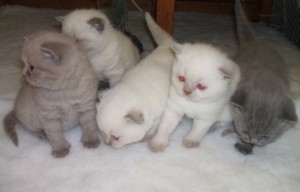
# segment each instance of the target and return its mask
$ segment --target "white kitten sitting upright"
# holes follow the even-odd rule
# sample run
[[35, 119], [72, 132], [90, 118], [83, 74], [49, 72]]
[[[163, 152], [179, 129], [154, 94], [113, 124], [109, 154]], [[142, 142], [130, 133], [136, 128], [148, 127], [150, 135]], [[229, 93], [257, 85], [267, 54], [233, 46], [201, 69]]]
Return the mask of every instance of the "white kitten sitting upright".
[[229, 101], [236, 88], [240, 78], [240, 71], [237, 65], [223, 53], [219, 50], [212, 46], [207, 44], [191, 44], [187, 43], [182, 45], [176, 43], [173, 49], [176, 55], [173, 65], [172, 74], [172, 82], [167, 107], [165, 111], [160, 125], [156, 134], [152, 139], [149, 144], [150, 149], [155, 152], [162, 151], [167, 147], [169, 136], [173, 131], [184, 115], [193, 119], [193, 126], [190, 132], [183, 138], [183, 145], [189, 148], [198, 146], [200, 141], [212, 125], [216, 122], [232, 121], [229, 111]]
[[107, 17], [103, 13], [98, 10], [88, 9], [84, 9], [82, 10], [76, 10], [63, 17], [58, 17], [56, 18], [62, 22], [62, 32], [74, 37], [78, 43], [82, 45], [86, 51], [87, 55], [95, 70], [98, 78], [100, 80], [108, 79], [109, 85], [112, 87], [119, 82], [125, 71], [133, 67], [139, 60], [139, 51], [129, 38], [119, 31], [114, 29]]
[[147, 24], [158, 46], [155, 50], [132, 69], [123, 76], [122, 81], [113, 88], [104, 92], [97, 107], [97, 120], [100, 131], [105, 138], [105, 142], [115, 148], [119, 148], [130, 143], [141, 141], [145, 137], [151, 136], [156, 129], [159, 123], [164, 110], [166, 106], [171, 79], [171, 68], [174, 57], [174, 55], [170, 47], [172, 45], [173, 41], [172, 37], [164, 31], [158, 27], [149, 14], [146, 12], [146, 18]]

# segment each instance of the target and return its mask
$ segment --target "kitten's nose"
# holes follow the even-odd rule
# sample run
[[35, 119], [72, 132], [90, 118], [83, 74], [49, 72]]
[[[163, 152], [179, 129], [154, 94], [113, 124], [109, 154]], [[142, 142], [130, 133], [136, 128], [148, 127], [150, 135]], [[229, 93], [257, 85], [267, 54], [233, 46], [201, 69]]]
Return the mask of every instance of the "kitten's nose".
[[190, 95], [192, 92], [193, 91], [185, 90], [186, 89], [183, 90], [186, 95]]

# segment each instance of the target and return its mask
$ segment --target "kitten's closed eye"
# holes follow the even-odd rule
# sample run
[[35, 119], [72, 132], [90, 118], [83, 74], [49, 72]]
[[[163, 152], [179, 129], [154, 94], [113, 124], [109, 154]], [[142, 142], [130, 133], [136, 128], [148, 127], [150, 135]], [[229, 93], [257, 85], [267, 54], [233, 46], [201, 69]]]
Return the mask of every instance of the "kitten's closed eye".
[[235, 113], [239, 114], [243, 112], [243, 107], [234, 103], [231, 103], [234, 111]]

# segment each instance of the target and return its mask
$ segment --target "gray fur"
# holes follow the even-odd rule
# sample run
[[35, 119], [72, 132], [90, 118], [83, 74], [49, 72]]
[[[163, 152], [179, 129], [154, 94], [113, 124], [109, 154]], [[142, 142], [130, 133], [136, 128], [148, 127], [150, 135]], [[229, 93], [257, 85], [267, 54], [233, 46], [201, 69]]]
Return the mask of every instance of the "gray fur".
[[14, 126], [18, 121], [23, 128], [41, 138], [47, 138], [52, 146], [52, 154], [56, 157], [63, 157], [69, 153], [70, 143], [64, 138], [63, 131], [81, 124], [83, 134], [81, 140], [84, 146], [89, 148], [93, 148], [99, 146], [98, 129], [96, 122], [96, 107], [97, 85], [97, 79], [95, 74], [83, 51], [69, 36], [54, 32], [39, 32], [31, 35], [25, 42], [22, 51], [22, 60], [24, 64], [23, 73], [25, 80], [23, 85], [15, 101], [15, 105], [13, 111], [8, 114], [4, 120], [5, 130], [16, 146], [18, 143], [18, 138]]
[[297, 117], [294, 104], [290, 97], [289, 80], [288, 82], [289, 68], [279, 54], [271, 46], [264, 42], [258, 40], [246, 19], [240, 4], [239, 0], [236, 0], [236, 6], [235, 8], [238, 34], [241, 45], [240, 49], [236, 57], [236, 61], [239, 65], [241, 69], [241, 80], [235, 93], [232, 98], [232, 113], [236, 131], [240, 138], [240, 142], [234, 145], [237, 150], [245, 154], [251, 154], [253, 146], [263, 146], [274, 141], [289, 127], [297, 121]]

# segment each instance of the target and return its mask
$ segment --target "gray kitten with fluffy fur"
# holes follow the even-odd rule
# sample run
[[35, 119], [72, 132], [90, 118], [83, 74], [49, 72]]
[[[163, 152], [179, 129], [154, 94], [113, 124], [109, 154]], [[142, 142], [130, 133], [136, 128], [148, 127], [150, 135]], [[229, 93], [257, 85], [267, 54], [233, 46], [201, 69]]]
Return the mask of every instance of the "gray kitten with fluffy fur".
[[90, 148], [94, 148], [99, 145], [98, 130], [96, 122], [96, 107], [97, 79], [95, 74], [83, 51], [75, 42], [71, 37], [55, 32], [37, 32], [28, 37], [25, 41], [22, 51], [21, 58], [24, 64], [23, 73], [25, 80], [15, 101], [14, 109], [4, 118], [5, 131], [15, 144], [18, 145], [18, 139], [15, 128], [15, 124], [19, 122], [23, 128], [40, 137], [46, 137], [49, 141], [52, 147], [52, 155], [56, 157], [63, 157], [69, 153], [70, 143], [64, 138], [63, 131], [76, 126], [80, 124], [83, 132], [81, 139], [84, 146]]
[[232, 113], [236, 131], [240, 138], [240, 142], [235, 144], [235, 148], [242, 153], [247, 154], [252, 153], [253, 146], [263, 146], [274, 141], [291, 125], [297, 122], [297, 117], [294, 104], [290, 97], [290, 87], [288, 79], [289, 73], [289, 67], [275, 50], [271, 46], [264, 42], [258, 40], [246, 19], [241, 7], [239, 0], [237, 0], [235, 8], [238, 34], [241, 45], [240, 49], [236, 57], [236, 61], [239, 65], [241, 69], [241, 80], [236, 91], [231, 100], [233, 105], [232, 109]]

